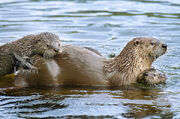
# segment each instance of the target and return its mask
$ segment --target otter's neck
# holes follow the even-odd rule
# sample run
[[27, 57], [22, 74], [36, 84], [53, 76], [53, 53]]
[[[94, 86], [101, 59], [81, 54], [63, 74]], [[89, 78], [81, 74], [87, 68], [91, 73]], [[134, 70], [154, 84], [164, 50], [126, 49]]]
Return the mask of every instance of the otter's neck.
[[124, 48], [122, 52], [114, 59], [107, 61], [107, 64], [105, 66], [105, 70], [108, 72], [113, 73], [112, 78], [111, 76], [110, 81], [111, 85], [121, 86], [124, 85], [129, 85], [136, 82], [136, 79], [139, 74], [146, 69], [151, 67], [152, 62], [146, 57], [148, 56], [143, 56], [140, 50], [127, 48]]

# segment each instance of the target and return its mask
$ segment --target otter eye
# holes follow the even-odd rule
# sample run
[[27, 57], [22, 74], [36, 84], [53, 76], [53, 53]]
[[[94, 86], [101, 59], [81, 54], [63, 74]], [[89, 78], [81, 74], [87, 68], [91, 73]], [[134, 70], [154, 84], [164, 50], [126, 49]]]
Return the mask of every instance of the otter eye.
[[154, 45], [156, 44], [153, 42], [151, 42], [152, 47]]
[[137, 39], [134, 43], [135, 46], [139, 45], [140, 41], [138, 40]]
[[49, 48], [51, 46], [48, 44], [45, 45]]

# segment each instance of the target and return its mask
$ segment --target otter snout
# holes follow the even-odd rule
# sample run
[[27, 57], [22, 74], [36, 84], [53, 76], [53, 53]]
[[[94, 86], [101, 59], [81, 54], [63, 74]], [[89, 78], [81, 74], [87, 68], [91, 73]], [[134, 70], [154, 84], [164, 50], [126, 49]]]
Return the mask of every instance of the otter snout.
[[59, 52], [60, 50], [60, 48], [55, 48], [54, 50], [55, 52]]
[[162, 48], [167, 49], [167, 44], [162, 44]]
[[54, 51], [57, 53], [62, 53], [62, 51], [61, 47], [59, 48], [54, 48]]
[[62, 47], [61, 49], [62, 46], [60, 42], [53, 42], [55, 43], [51, 44], [51, 48], [57, 53], [61, 53], [62, 51]]

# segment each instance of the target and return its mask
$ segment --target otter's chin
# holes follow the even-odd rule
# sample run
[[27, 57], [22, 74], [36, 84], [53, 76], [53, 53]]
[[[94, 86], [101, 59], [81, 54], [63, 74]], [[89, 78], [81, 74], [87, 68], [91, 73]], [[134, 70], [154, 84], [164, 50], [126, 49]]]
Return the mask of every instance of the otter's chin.
[[165, 52], [162, 52], [164, 53], [160, 53], [151, 55], [150, 56], [153, 61], [160, 57], [161, 56], [165, 54]]
[[52, 50], [46, 50], [43, 55], [44, 58], [47, 59], [53, 58], [53, 57], [58, 53]]
[[156, 59], [165, 54], [166, 51], [165, 51], [162, 53], [156, 54], [156, 57], [155, 55]]
[[152, 56], [153, 61], [154, 61], [161, 56], [163, 55], [158, 55], [158, 54], [154, 56]]
[[149, 55], [149, 57], [152, 62], [156, 60], [159, 56], [157, 55]]
[[60, 47], [60, 51], [59, 49], [58, 54], [61, 54], [62, 53], [62, 49]]

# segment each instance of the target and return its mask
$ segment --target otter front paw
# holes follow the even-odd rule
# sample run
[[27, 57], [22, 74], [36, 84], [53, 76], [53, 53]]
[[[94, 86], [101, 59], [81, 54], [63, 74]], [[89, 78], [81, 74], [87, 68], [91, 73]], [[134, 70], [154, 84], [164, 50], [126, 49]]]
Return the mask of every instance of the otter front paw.
[[20, 74], [22, 74], [26, 76], [29, 76], [33, 74], [38, 74], [38, 69], [35, 67], [34, 67], [30, 69], [23, 69], [21, 66], [21, 69], [17, 70], [15, 73], [16, 76]]
[[14, 55], [16, 62], [15, 60], [14, 72], [17, 73], [19, 71], [25, 74], [38, 73], [38, 69], [34, 66], [33, 67], [33, 63], [32, 59], [26, 56], [22, 57], [15, 53], [12, 54]]

